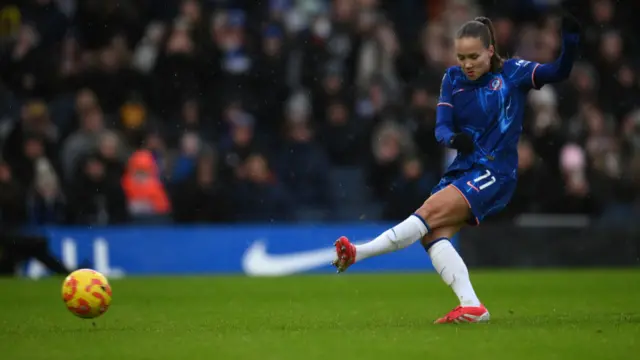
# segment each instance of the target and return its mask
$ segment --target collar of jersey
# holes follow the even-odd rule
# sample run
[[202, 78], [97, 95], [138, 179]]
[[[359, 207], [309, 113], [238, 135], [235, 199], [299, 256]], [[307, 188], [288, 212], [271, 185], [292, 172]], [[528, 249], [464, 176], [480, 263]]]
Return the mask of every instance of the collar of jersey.
[[475, 80], [470, 80], [465, 76], [460, 79], [460, 82], [465, 85], [469, 85], [476, 86], [480, 87], [485, 86], [494, 78], [495, 74], [492, 72], [487, 72], [479, 78]]

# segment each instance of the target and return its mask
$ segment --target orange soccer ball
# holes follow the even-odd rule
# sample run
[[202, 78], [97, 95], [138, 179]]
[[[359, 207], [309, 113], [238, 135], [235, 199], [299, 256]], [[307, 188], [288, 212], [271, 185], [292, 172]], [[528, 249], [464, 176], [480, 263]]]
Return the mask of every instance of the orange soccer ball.
[[90, 269], [80, 269], [73, 272], [65, 278], [62, 287], [62, 298], [69, 311], [78, 317], [86, 319], [97, 318], [106, 312], [110, 305], [112, 297], [112, 290], [105, 276], [97, 271]]

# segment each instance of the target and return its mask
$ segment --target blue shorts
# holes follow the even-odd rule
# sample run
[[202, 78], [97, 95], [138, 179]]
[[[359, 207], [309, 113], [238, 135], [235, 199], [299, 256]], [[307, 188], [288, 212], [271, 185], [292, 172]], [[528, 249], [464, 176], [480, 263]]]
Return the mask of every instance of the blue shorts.
[[450, 185], [457, 189], [467, 202], [473, 217], [468, 221], [472, 225], [478, 225], [488, 216], [499, 212], [508, 204], [516, 188], [517, 180], [510, 176], [495, 174], [491, 171], [485, 168], [474, 168], [466, 171], [455, 171], [447, 172], [433, 190], [432, 195]]

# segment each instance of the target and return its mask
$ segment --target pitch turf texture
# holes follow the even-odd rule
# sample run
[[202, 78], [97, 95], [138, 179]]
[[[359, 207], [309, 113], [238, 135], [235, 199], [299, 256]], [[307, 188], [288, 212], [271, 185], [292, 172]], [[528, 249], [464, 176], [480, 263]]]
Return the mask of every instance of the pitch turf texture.
[[510, 359], [634, 359], [640, 352], [640, 270], [591, 270], [587, 271], [475, 272], [473, 277], [477, 290], [491, 311], [493, 318], [490, 324], [433, 325], [432, 321], [455, 305], [456, 299], [436, 274], [386, 275], [322, 275], [262, 279], [238, 277], [130, 278], [111, 281], [114, 293], [113, 305], [107, 314], [95, 321], [77, 319], [67, 311], [60, 298], [61, 279], [31, 280], [0, 280], [0, 358], [10, 360], [36, 360], [221, 359], [293, 360], [362, 359]]

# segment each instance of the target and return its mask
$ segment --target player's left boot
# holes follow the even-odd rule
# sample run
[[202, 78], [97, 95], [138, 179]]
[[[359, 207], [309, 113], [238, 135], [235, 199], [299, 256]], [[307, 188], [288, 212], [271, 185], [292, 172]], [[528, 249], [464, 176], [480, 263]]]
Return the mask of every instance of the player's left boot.
[[336, 253], [336, 259], [331, 264], [336, 267], [339, 273], [343, 272], [351, 265], [355, 262], [356, 254], [356, 250], [355, 245], [351, 244], [347, 237], [343, 236], [335, 241]]
[[490, 318], [490, 314], [484, 305], [481, 304], [480, 306], [459, 306], [455, 308], [450, 312], [446, 315], [436, 320], [434, 323], [438, 324], [453, 323], [477, 323], [488, 322]]

